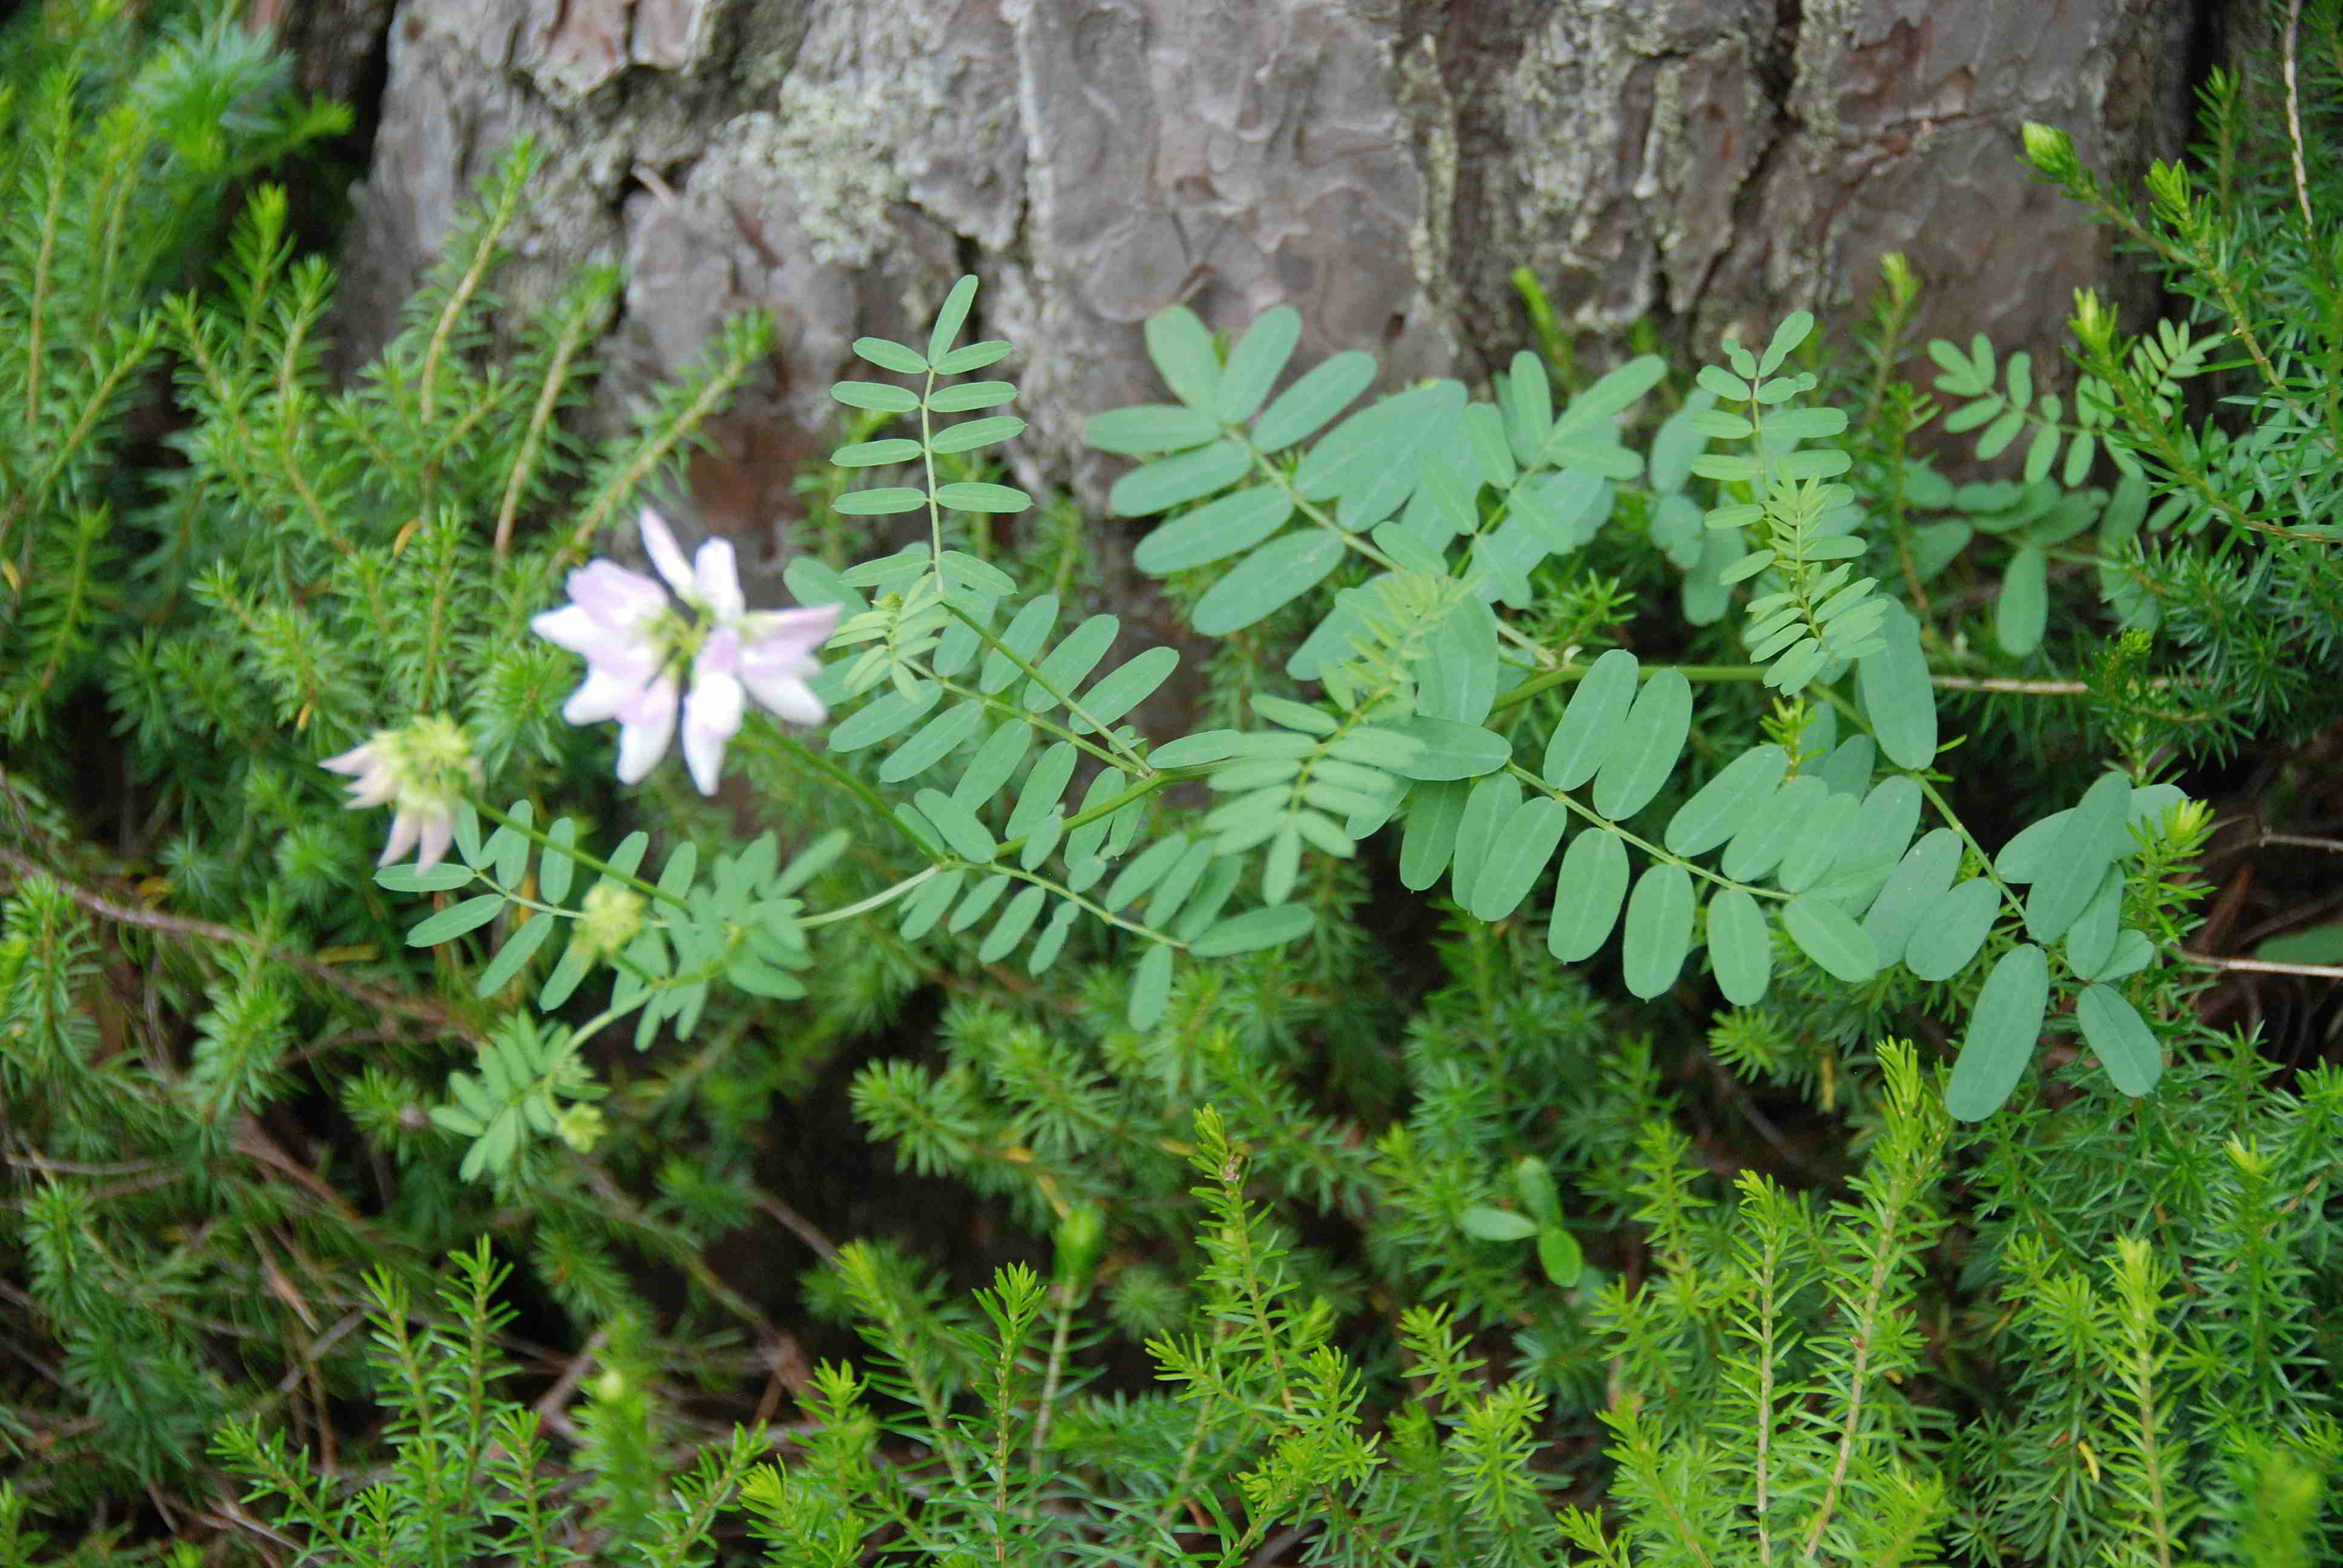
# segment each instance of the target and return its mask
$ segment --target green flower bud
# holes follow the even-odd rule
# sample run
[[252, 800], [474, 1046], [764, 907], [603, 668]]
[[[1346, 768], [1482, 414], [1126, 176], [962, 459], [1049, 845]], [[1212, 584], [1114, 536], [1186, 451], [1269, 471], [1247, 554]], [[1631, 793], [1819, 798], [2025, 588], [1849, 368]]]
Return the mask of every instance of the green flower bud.
[[2152, 164], [2146, 181], [2155, 206], [2161, 216], [2174, 224], [2186, 223], [2191, 216], [2192, 191], [2187, 169], [2179, 164], [2158, 159]]
[[481, 780], [481, 768], [471, 753], [468, 739], [462, 727], [443, 714], [416, 719], [395, 736], [394, 746], [401, 762], [401, 799], [404, 802], [439, 805], [450, 809]]
[[2064, 181], [2079, 171], [2071, 139], [2066, 131], [2030, 120], [2023, 125], [2021, 133], [2025, 157], [2043, 176]]
[[1087, 1286], [1103, 1250], [1105, 1231], [1103, 1212], [1096, 1206], [1085, 1204], [1071, 1209], [1059, 1224], [1054, 1236], [1056, 1283], [1064, 1291], [1076, 1291]]
[[566, 1109], [557, 1120], [555, 1131], [563, 1141], [579, 1152], [590, 1152], [599, 1141], [606, 1129], [606, 1121], [598, 1108], [591, 1105], [572, 1105]]
[[2095, 355], [2112, 356], [2117, 322], [2114, 313], [2095, 289], [2077, 289], [2075, 293], [2075, 309], [2069, 324], [2077, 340]]
[[1899, 307], [1908, 305], [1919, 291], [1919, 280], [1910, 266], [1907, 257], [1900, 251], [1889, 251], [1880, 257], [1880, 271], [1891, 300]]
[[641, 930], [647, 903], [643, 897], [629, 889], [604, 880], [587, 891], [575, 939], [585, 950], [590, 960], [601, 959], [621, 949]]

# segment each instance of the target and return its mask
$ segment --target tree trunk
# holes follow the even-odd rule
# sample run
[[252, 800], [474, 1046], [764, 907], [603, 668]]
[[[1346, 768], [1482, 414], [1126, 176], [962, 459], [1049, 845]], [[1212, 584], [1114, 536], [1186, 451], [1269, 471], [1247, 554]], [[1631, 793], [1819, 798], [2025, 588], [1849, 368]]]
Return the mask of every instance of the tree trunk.
[[[1728, 326], [1755, 336], [1797, 307], [1845, 320], [1872, 286], [1882, 253], [1901, 248], [1930, 286], [1924, 329], [1962, 338], [1977, 330], [2055, 365], [2074, 287], [2109, 275], [2109, 238], [2020, 166], [2018, 127], [2032, 119], [2069, 129], [2084, 158], [2124, 186], [2184, 143], [2196, 0], [394, 0], [373, 156], [348, 247], [347, 321], [361, 348], [381, 340], [475, 179], [515, 136], [533, 134], [548, 155], [507, 294], [542, 298], [585, 259], [616, 256], [628, 269], [623, 315], [603, 349], [615, 397], [689, 359], [729, 312], [769, 307], [782, 327], [773, 369], [692, 477], [707, 523], [771, 548], [794, 461], [815, 454], [854, 337], [911, 335], [960, 271], [980, 275], [980, 327], [1019, 345], [1023, 478], [1070, 480], [1094, 504], [1111, 470], [1078, 440], [1088, 412], [1164, 396], [1141, 350], [1141, 321], [1178, 300], [1229, 329], [1282, 301], [1308, 324], [1300, 363], [1347, 346], [1376, 350], [1393, 381], [1447, 373], [1479, 381], [1530, 337], [1509, 276], [1525, 264], [1590, 344], [1647, 318], [1675, 350], [1706, 354]], [[348, 74], [375, 41], [313, 27], [301, 46]], [[357, 26], [382, 0], [335, 0]]]

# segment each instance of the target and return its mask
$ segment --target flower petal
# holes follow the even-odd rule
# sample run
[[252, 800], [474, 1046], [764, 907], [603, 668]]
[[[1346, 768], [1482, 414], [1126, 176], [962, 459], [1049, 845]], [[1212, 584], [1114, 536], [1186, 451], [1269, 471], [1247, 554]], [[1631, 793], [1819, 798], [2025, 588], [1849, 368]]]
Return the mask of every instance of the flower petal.
[[696, 682], [685, 704], [682, 736], [685, 757], [695, 781], [703, 795], [713, 794], [720, 773], [725, 749], [740, 726], [744, 704], [740, 682], [728, 675], [716, 674]]
[[370, 809], [389, 802], [397, 792], [397, 779], [392, 769], [386, 763], [379, 763], [346, 788], [349, 796], [345, 809]]
[[772, 612], [762, 612], [743, 618], [742, 630], [751, 658], [775, 658], [790, 661], [807, 658], [837, 630], [841, 607], [830, 605]]
[[571, 573], [568, 587], [571, 599], [597, 619], [614, 627], [636, 627], [665, 611], [670, 600], [667, 591], [653, 579], [605, 559], [598, 559]]
[[416, 863], [419, 869], [428, 869], [439, 862], [452, 842], [452, 819], [445, 814], [434, 814], [425, 818], [421, 829], [419, 849]]
[[639, 526], [642, 540], [656, 569], [678, 596], [691, 595], [695, 586], [691, 571], [668, 524], [659, 514], [646, 507], [640, 514]]
[[540, 613], [531, 618], [531, 628], [539, 636], [570, 651], [592, 658], [596, 650], [614, 639], [627, 636], [596, 616], [580, 604], [571, 603], [554, 610]]
[[630, 784], [639, 781], [664, 755], [673, 734], [679, 694], [675, 677], [664, 674], [645, 687], [616, 715], [621, 722], [620, 749], [617, 775], [621, 782]]
[[412, 811], [401, 810], [394, 815], [391, 832], [385, 849], [377, 862], [378, 866], [388, 865], [401, 857], [417, 843], [421, 826], [417, 815]]
[[787, 674], [759, 676], [744, 669], [740, 678], [742, 685], [757, 701], [786, 721], [802, 726], [817, 725], [824, 721], [828, 711], [821, 701], [802, 680]]
[[324, 760], [319, 765], [327, 769], [355, 778], [346, 788], [349, 798], [345, 804], [347, 809], [370, 809], [390, 800], [397, 789], [388, 742], [378, 736], [376, 739]]
[[734, 621], [745, 612], [745, 601], [739, 581], [735, 548], [729, 539], [718, 538], [703, 541], [695, 557], [695, 576], [698, 599], [706, 609], [720, 622]]
[[618, 717], [641, 692], [655, 666], [614, 668], [607, 665], [589, 665], [586, 678], [565, 703], [561, 716], [572, 725], [589, 724]]
[[380, 766], [376, 741], [370, 740], [345, 752], [321, 761], [319, 766], [329, 770], [354, 776]]
[[694, 660], [694, 682], [709, 674], [736, 675], [743, 663], [743, 646], [739, 633], [729, 626], [713, 631], [703, 643]]

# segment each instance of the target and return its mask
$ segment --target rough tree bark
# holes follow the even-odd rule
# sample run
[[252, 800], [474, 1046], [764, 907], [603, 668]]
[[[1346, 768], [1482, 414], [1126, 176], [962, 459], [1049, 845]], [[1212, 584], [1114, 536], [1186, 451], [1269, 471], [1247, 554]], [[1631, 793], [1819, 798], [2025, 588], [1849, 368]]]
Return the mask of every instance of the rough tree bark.
[[782, 324], [773, 370], [692, 477], [706, 522], [771, 549], [793, 461], [820, 450], [830, 383], [858, 334], [908, 335], [963, 269], [983, 276], [982, 327], [1020, 344], [1024, 477], [1071, 478], [1094, 499], [1105, 473], [1078, 446], [1085, 413], [1161, 395], [1141, 350], [1141, 321], [1177, 300], [1224, 328], [1289, 301], [1309, 324], [1301, 362], [1343, 346], [1376, 349], [1392, 377], [1483, 376], [1528, 337], [1508, 275], [1532, 266], [1570, 327], [1595, 340], [1648, 317], [1675, 346], [1705, 351], [1726, 326], [1758, 331], [1793, 307], [1845, 315], [1871, 286], [1881, 253], [1900, 247], [1932, 286], [1926, 326], [2056, 357], [2073, 287], [2107, 274], [2107, 238], [2019, 166], [2018, 126], [2036, 119], [2070, 129], [2085, 159], [2123, 179], [2182, 146], [2200, 0], [336, 0], [296, 38], [318, 82], [358, 82], [387, 46], [372, 158], [347, 254], [349, 327], [360, 346], [380, 339], [472, 182], [514, 136], [533, 133], [548, 155], [507, 292], [541, 297], [587, 257], [618, 256], [629, 272], [623, 315], [604, 349], [615, 397], [689, 359], [728, 312], [769, 307]]

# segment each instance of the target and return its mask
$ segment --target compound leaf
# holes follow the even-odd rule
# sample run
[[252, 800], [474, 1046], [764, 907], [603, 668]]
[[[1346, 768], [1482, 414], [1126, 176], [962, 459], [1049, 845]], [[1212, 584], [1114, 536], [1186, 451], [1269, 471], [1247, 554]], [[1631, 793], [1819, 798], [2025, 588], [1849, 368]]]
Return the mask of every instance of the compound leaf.
[[1272, 402], [1252, 427], [1252, 440], [1262, 452], [1273, 452], [1302, 439], [1316, 431], [1372, 383], [1378, 368], [1373, 357], [1363, 351], [1351, 350], [1332, 356], [1301, 377]]
[[1183, 306], [1173, 306], [1148, 318], [1143, 327], [1147, 351], [1166, 384], [1184, 405], [1209, 413], [1214, 407], [1222, 371], [1209, 331], [1193, 311]]
[[2162, 1049], [2154, 1032], [2121, 992], [2103, 983], [2087, 986], [2077, 1001], [2076, 1015], [2085, 1039], [2098, 1057], [2111, 1081], [2120, 1093], [2138, 1099], [2151, 1092], [2162, 1074]]
[[1614, 925], [1626, 888], [1629, 867], [1623, 842], [1608, 830], [1589, 830], [1575, 837], [1564, 853], [1558, 875], [1554, 912], [1548, 932], [1548, 952], [1564, 962], [1585, 959], [1603, 945]]
[[1946, 1109], [1957, 1119], [1972, 1121], [1985, 1120], [2006, 1102], [2034, 1053], [2048, 999], [2048, 966], [2041, 948], [2020, 943], [1999, 960], [1982, 988], [1946, 1094]]
[[1731, 761], [1672, 816], [1664, 834], [1664, 845], [1673, 853], [1688, 856], [1702, 854], [1728, 840], [1774, 795], [1787, 771], [1788, 755], [1781, 747], [1768, 744], [1755, 748]]
[[1773, 948], [1765, 914], [1755, 899], [1740, 888], [1727, 888], [1712, 897], [1705, 914], [1710, 960], [1722, 995], [1735, 1006], [1751, 1006], [1761, 1000], [1769, 987]]
[[1803, 897], [1791, 900], [1783, 910], [1783, 926], [1796, 945], [1823, 970], [1849, 984], [1867, 982], [1877, 971], [1881, 960], [1872, 938], [1842, 909], [1825, 899]]
[[1561, 789], [1574, 789], [1586, 782], [1612, 756], [1621, 741], [1622, 726], [1635, 695], [1638, 663], [1633, 654], [1614, 648], [1598, 658], [1581, 679], [1547, 747], [1541, 773], [1548, 786]]
[[1638, 879], [1628, 903], [1623, 930], [1623, 978], [1630, 992], [1649, 1000], [1663, 994], [1674, 983], [1689, 947], [1693, 929], [1694, 898], [1689, 874], [1681, 867], [1669, 862], [1651, 865]]
[[2004, 651], [2017, 658], [2032, 653], [2039, 647], [2046, 628], [2047, 609], [2046, 558], [2042, 551], [2026, 546], [2016, 551], [2007, 568], [1996, 602], [1995, 622], [1996, 639]]
[[1281, 945], [1307, 934], [1312, 924], [1312, 910], [1308, 904], [1281, 904], [1251, 910], [1220, 922], [1189, 943], [1192, 955], [1201, 958], [1215, 958]]
[[1938, 736], [1936, 710], [1926, 659], [1920, 646], [1916, 620], [1900, 605], [1890, 603], [1889, 611], [1878, 631], [1887, 646], [1856, 659], [1857, 693], [1884, 754], [1898, 767], [1916, 769], [1926, 767], [1936, 755]]
[[1477, 919], [1493, 922], [1509, 916], [1529, 892], [1562, 840], [1569, 818], [1568, 809], [1557, 800], [1542, 796], [1521, 803], [1503, 822], [1473, 883], [1468, 910]]
[[1688, 736], [1693, 698], [1688, 678], [1678, 669], [1663, 669], [1654, 673], [1634, 702], [1618, 741], [1595, 777], [1593, 799], [1596, 810], [1614, 819], [1624, 819], [1642, 809], [1668, 781]]
[[1256, 549], [1208, 590], [1197, 603], [1190, 619], [1194, 631], [1206, 636], [1224, 636], [1255, 623], [1322, 581], [1339, 563], [1346, 550], [1341, 537], [1330, 531], [1313, 530], [1288, 535]]
[[1150, 575], [1161, 576], [1212, 562], [1256, 545], [1276, 532], [1292, 514], [1293, 501], [1288, 492], [1272, 486], [1255, 486], [1222, 496], [1151, 531], [1133, 550], [1133, 564]]
[[1277, 306], [1257, 317], [1229, 355], [1215, 400], [1214, 412], [1222, 421], [1236, 425], [1251, 417], [1261, 407], [1273, 383], [1289, 360], [1302, 330], [1302, 317], [1292, 307]]
[[1935, 899], [1920, 915], [1906, 950], [1905, 962], [1914, 974], [1927, 981], [1945, 980], [1966, 966], [1976, 954], [1992, 928], [2000, 904], [1999, 890], [1987, 879], [1975, 878], [1956, 884]]

